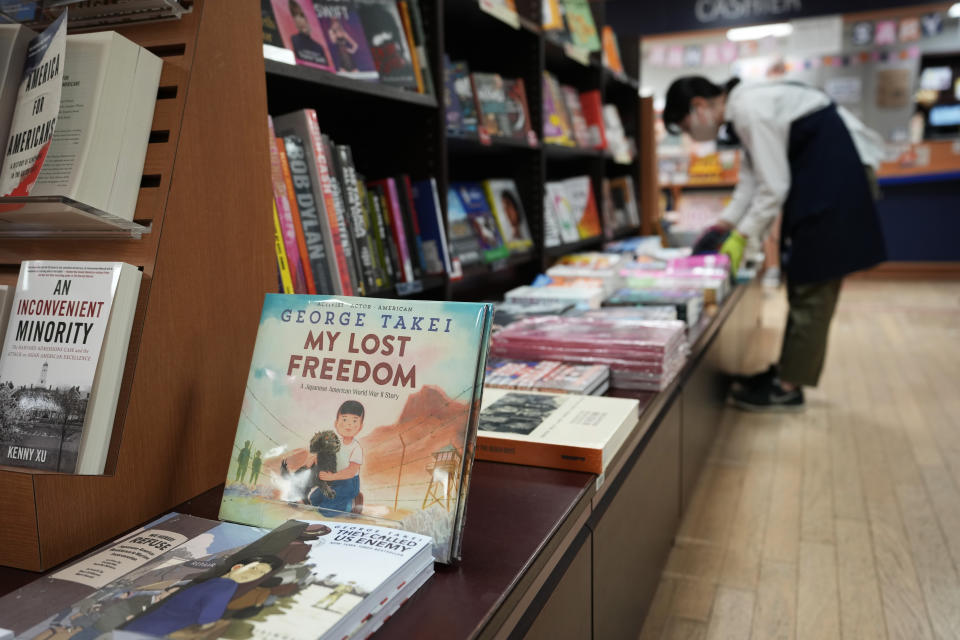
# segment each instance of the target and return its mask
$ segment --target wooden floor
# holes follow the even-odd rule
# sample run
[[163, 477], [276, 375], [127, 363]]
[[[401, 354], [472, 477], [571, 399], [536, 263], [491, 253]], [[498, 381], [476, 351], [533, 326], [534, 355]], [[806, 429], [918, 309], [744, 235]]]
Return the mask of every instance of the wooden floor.
[[[833, 325], [827, 363], [820, 387], [807, 394], [807, 412], [784, 417], [727, 411], [719, 434], [682, 525], [640, 639], [899, 639], [960, 639], [960, 283], [898, 283], [861, 280], [846, 283]], [[778, 352], [785, 302], [774, 295], [765, 308], [763, 336], [751, 358], [758, 368]]]

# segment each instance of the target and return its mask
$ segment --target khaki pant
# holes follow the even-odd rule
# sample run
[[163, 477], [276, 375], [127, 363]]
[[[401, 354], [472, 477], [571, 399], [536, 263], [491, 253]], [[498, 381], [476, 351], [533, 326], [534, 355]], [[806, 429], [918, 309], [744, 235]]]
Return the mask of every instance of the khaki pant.
[[823, 368], [827, 347], [829, 329], [841, 288], [842, 278], [824, 282], [798, 285], [791, 285], [788, 280], [787, 287], [789, 310], [779, 363], [780, 377], [783, 381], [797, 385], [810, 386], [817, 386]]

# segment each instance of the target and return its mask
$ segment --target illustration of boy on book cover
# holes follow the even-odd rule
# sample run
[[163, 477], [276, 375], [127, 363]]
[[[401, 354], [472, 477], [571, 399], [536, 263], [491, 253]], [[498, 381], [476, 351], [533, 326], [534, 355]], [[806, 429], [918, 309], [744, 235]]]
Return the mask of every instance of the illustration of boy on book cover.
[[266, 298], [227, 476], [220, 516], [225, 520], [270, 527], [295, 517], [345, 521], [365, 521], [433, 536], [437, 558], [448, 559], [462, 509], [464, 473], [473, 450], [467, 447], [476, 418], [486, 352], [485, 329], [489, 320], [489, 307], [469, 303], [402, 301], [269, 294]]

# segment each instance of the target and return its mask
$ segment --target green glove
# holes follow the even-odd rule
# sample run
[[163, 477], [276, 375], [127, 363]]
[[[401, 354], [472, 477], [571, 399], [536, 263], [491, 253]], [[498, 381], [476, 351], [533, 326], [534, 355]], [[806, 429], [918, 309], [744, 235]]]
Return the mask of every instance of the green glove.
[[739, 268], [744, 252], [746, 245], [746, 238], [736, 230], [732, 230], [720, 248], [719, 253], [725, 254], [730, 257], [731, 265], [731, 273], [736, 274]]

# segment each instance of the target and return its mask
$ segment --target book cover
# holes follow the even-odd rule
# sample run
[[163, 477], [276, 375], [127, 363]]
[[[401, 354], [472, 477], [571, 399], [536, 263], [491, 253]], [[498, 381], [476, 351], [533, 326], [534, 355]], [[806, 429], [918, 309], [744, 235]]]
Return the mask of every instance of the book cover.
[[207, 573], [214, 564], [268, 533], [263, 529], [173, 513], [164, 516], [124, 536], [64, 567], [39, 578], [0, 599], [0, 618], [23, 640], [41, 640], [57, 630], [73, 635], [82, 632], [93, 637], [114, 630], [130, 616], [137, 614], [176, 591], [183, 581]]
[[423, 71], [419, 57], [420, 50], [417, 48], [412, 23], [409, 4], [404, 0], [397, 0], [397, 7], [410, 51], [412, 65], [416, 81], [416, 88], [419, 93], [425, 93], [425, 84], [423, 75]]
[[[469, 303], [359, 299], [318, 296], [284, 296], [268, 294], [265, 301], [236, 437], [237, 454], [231, 464], [220, 515], [226, 520], [271, 526], [305, 509], [329, 518], [367, 518], [376, 522], [434, 536], [436, 558], [447, 563], [459, 535], [458, 502], [467, 498], [457, 490], [471, 450], [470, 427], [476, 415], [472, 402], [485, 360], [491, 306]], [[254, 449], [264, 451], [264, 475], [254, 484], [239, 482], [236, 473], [244, 450], [247, 460]]]
[[336, 71], [327, 41], [312, 4], [309, 0], [272, 0], [273, 15], [281, 35], [283, 46], [293, 52], [297, 64], [330, 71]]
[[459, 101], [460, 109], [460, 128], [455, 133], [469, 137], [478, 135], [479, 117], [477, 110], [477, 102], [468, 65], [465, 61], [453, 61], [451, 70], [453, 91]]
[[587, 472], [602, 475], [620, 447], [637, 424], [639, 413], [639, 402], [633, 399], [494, 389], [487, 389], [484, 394], [478, 436], [477, 459]]
[[106, 460], [140, 282], [140, 271], [126, 263], [30, 261], [22, 263], [0, 362], [0, 464], [63, 472], [102, 473]]
[[559, 221], [556, 210], [553, 204], [553, 199], [546, 189], [544, 191], [544, 211], [543, 215], [544, 235], [544, 244], [546, 248], [558, 247], [562, 244], [559, 227]]
[[637, 201], [635, 197], [633, 180], [631, 176], [622, 176], [622, 177], [610, 179], [610, 192], [616, 218], [620, 227], [638, 227], [641, 223]]
[[353, 0], [314, 0], [313, 5], [321, 28], [330, 48], [337, 73], [349, 77], [366, 80], [377, 80], [379, 76], [358, 14]]
[[460, 98], [455, 89], [454, 84], [454, 76], [452, 63], [448, 55], [444, 54], [443, 60], [444, 66], [443, 70], [444, 86], [444, 91], [443, 95], [447, 132], [452, 135], [459, 135], [462, 130], [462, 120], [463, 116]]
[[558, 81], [553, 75], [548, 72], [544, 71], [542, 84], [543, 104], [543, 138], [545, 143], [567, 146], [574, 146], [574, 141], [571, 136], [572, 132], [570, 121], [567, 113]]
[[325, 165], [329, 176], [325, 181], [321, 178], [325, 193], [329, 190], [329, 197], [333, 204], [339, 237], [339, 246], [344, 255], [352, 294], [365, 295], [365, 284], [362, 273], [362, 268], [359, 262], [358, 247], [352, 227], [353, 219], [349, 212], [346, 197], [343, 174], [332, 140], [325, 134], [321, 136], [322, 142], [318, 166]]
[[29, 41], [22, 68], [18, 70], [11, 69], [9, 81], [17, 78], [19, 83], [12, 114], [8, 127], [9, 135], [3, 141], [3, 162], [0, 166], [0, 196], [28, 196], [32, 192], [52, 144], [60, 108], [66, 49], [67, 10], [65, 10], [48, 28]]
[[271, 172], [271, 177], [274, 199], [274, 206], [281, 232], [285, 255], [295, 293], [309, 293], [305, 271], [302, 263], [298, 245], [297, 233], [293, 214], [282, 167], [283, 162], [280, 152], [283, 142], [274, 136], [272, 121], [270, 119], [269, 128], [270, 132], [269, 141]]
[[277, 259], [278, 271], [281, 293], [290, 294], [295, 293], [287, 255], [287, 251], [284, 245], [283, 233], [277, 210], [276, 201], [273, 201], [272, 208], [274, 227], [274, 248]]
[[375, 250], [360, 195], [357, 178], [350, 147], [345, 145], [336, 145], [335, 152], [338, 158], [338, 168], [343, 181], [343, 190], [350, 220], [350, 229], [353, 235], [355, 252], [364, 284], [364, 292], [368, 294], [373, 291], [378, 290], [383, 287], [383, 279], [375, 260]]
[[561, 92], [567, 112], [569, 116], [576, 144], [579, 147], [587, 148], [591, 146], [586, 120], [583, 114], [579, 95], [576, 89], [567, 85], [561, 85]]
[[602, 65], [616, 74], [625, 74], [618, 42], [617, 37], [613, 29], [610, 25], [605, 25], [602, 29]]
[[261, 0], [262, 43], [270, 47], [285, 48], [285, 44], [281, 35], [273, 10], [271, 0]]
[[564, 27], [564, 23], [559, 4], [559, 0], [542, 0], [542, 27], [544, 31], [562, 30]]
[[412, 194], [421, 232], [423, 250], [426, 263], [426, 272], [432, 274], [450, 273], [451, 269], [445, 231], [443, 223], [443, 214], [439, 200], [435, 180], [432, 178], [412, 183]]
[[589, 146], [596, 149], [605, 149], [607, 145], [603, 113], [603, 107], [600, 93], [597, 89], [580, 93], [580, 99], [583, 115], [586, 121]]
[[577, 225], [578, 221], [576, 217], [564, 182], [547, 182], [546, 187], [546, 194], [551, 200], [559, 228], [560, 237], [563, 243], [570, 243], [578, 241], [580, 237]]
[[466, 213], [475, 237], [479, 242], [484, 260], [488, 262], [494, 262], [506, 258], [509, 253], [509, 249], [503, 242], [499, 232], [497, 223], [490, 209], [488, 200], [481, 184], [473, 182], [460, 182], [451, 184], [451, 189], [456, 192], [458, 198]]
[[508, 135], [512, 138], [533, 145], [536, 141], [535, 134], [532, 129], [529, 110], [524, 83], [521, 78], [515, 79], [504, 79], [506, 106], [506, 120], [508, 124]]
[[[326, 232], [321, 219], [322, 212], [316, 196], [318, 189], [307, 160], [307, 149], [299, 135], [290, 134], [283, 137], [286, 160], [295, 194], [295, 199], [300, 221], [300, 226], [307, 259], [317, 292], [324, 293], [334, 291], [334, 284], [337, 280], [337, 264], [333, 254], [330, 235]], [[298, 245], [301, 238], [298, 234]]]
[[417, 82], [410, 47], [396, 3], [392, 0], [356, 0], [356, 6], [381, 82], [405, 89], [417, 91]]
[[491, 179], [483, 182], [490, 206], [495, 215], [502, 240], [510, 251], [523, 252], [530, 250], [534, 244], [529, 229], [519, 193], [515, 183], [512, 179]]
[[601, 234], [602, 230], [591, 178], [587, 176], [577, 176], [563, 181], [564, 186], [574, 217], [577, 222], [577, 227], [581, 238], [588, 238], [595, 237]]
[[447, 193], [447, 208], [450, 244], [454, 257], [460, 260], [461, 264], [466, 266], [482, 262], [481, 246], [467, 213], [455, 189], [451, 187]]
[[423, 19], [418, 0], [409, 0], [409, 11], [412, 24], [414, 47], [416, 51], [424, 86], [424, 93], [430, 95], [434, 95], [434, 82], [428, 55], [426, 33], [423, 24]]
[[491, 137], [510, 137], [510, 123], [507, 113], [506, 90], [503, 78], [499, 74], [472, 72], [470, 76], [478, 110], [479, 122]]
[[612, 104], [607, 104], [603, 106], [602, 112], [607, 148], [615, 161], [621, 164], [628, 164], [632, 162], [633, 158], [633, 154], [625, 132], [619, 112], [616, 106]]
[[382, 195], [382, 206], [386, 220], [389, 220], [392, 244], [396, 252], [398, 263], [398, 280], [407, 283], [416, 281], [418, 278], [415, 271], [405, 224], [403, 218], [403, 209], [401, 208], [400, 197], [395, 178], [387, 178], [369, 183], [376, 187]]
[[565, 12], [566, 22], [573, 44], [592, 52], [601, 50], [601, 44], [594, 20], [592, 11], [588, 0], [562, 0]]
[[0, 146], [0, 162], [4, 157], [9, 130], [17, 100], [29, 43], [37, 34], [19, 24], [0, 24]]

